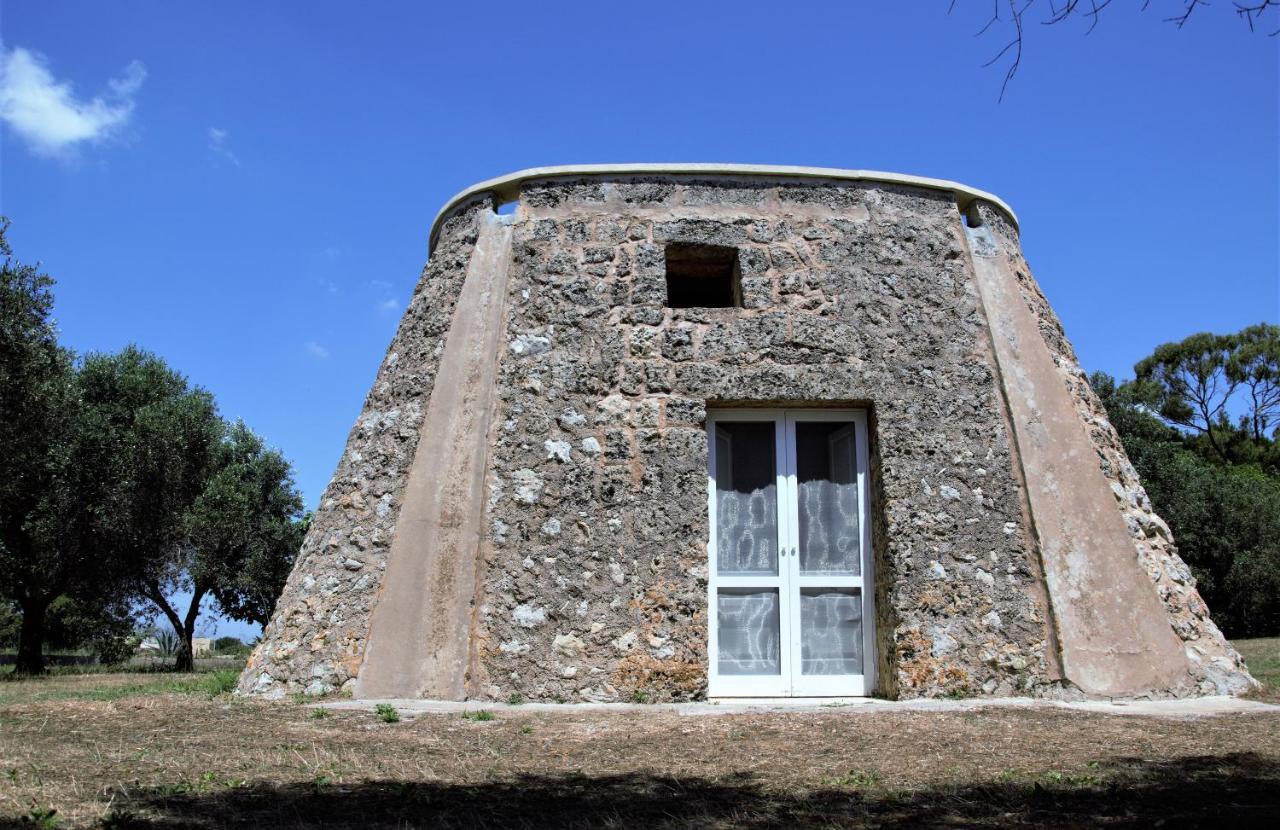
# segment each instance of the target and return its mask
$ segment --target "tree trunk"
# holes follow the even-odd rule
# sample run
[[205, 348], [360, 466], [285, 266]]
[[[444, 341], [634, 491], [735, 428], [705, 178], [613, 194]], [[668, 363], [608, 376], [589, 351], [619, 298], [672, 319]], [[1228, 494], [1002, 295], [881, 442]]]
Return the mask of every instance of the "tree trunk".
[[175, 656], [175, 670], [181, 672], [189, 672], [194, 671], [194, 660], [192, 650], [192, 632], [184, 628], [178, 632], [179, 636], [179, 642], [177, 652]]
[[43, 650], [45, 635], [45, 618], [49, 602], [37, 600], [25, 600], [20, 603], [22, 617], [17, 658], [15, 668], [16, 674], [33, 675], [43, 673], [45, 669]]
[[145, 586], [144, 593], [162, 612], [168, 620], [179, 640], [174, 667], [176, 671], [185, 672], [194, 671], [194, 660], [193, 647], [194, 631], [203, 597], [207, 594], [208, 588], [199, 584], [194, 586], [191, 601], [184, 617], [179, 617], [177, 612], [166, 599], [158, 583], [150, 583]]
[[193, 595], [184, 620], [182, 630], [182, 640], [184, 645], [180, 647], [176, 667], [180, 671], [194, 671], [193, 638], [201, 603], [207, 589], [198, 584], [193, 587]]
[[166, 617], [179, 641], [175, 657], [174, 667], [176, 671], [193, 671], [194, 665], [191, 644], [193, 631], [189, 630], [183, 619], [179, 617], [177, 613], [166, 599], [158, 583], [150, 583], [145, 586], [144, 593]]

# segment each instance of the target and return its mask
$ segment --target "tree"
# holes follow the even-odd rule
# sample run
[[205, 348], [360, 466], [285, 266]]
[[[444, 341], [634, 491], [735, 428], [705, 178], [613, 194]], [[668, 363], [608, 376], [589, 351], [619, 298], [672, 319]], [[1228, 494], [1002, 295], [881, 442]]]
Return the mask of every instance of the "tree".
[[51, 318], [53, 278], [15, 260], [6, 238], [8, 221], [0, 218], [0, 254], [4, 259], [0, 272], [0, 595], [16, 604], [21, 618], [16, 669], [20, 673], [42, 672], [46, 614], [52, 602], [76, 587], [93, 589], [101, 564], [85, 544], [88, 528], [93, 522], [92, 488], [81, 487], [95, 473], [77, 468], [84, 459], [76, 438], [80, 432], [72, 354], [59, 346]]
[[135, 635], [135, 622], [132, 603], [126, 601], [102, 602], [100, 596], [89, 602], [82, 602], [66, 594], [51, 602], [46, 615], [46, 641], [51, 649], [80, 649], [89, 651], [105, 665], [124, 663], [136, 650], [138, 640]]
[[[156, 356], [130, 345], [119, 353], [87, 355], [80, 370], [83, 406], [94, 415], [96, 431], [117, 449], [110, 463], [107, 520], [102, 535], [104, 549], [122, 574], [126, 592], [154, 606], [165, 617], [179, 641], [174, 663], [177, 670], [192, 670], [195, 626], [209, 599], [230, 618], [266, 624], [291, 567], [304, 531], [301, 499], [293, 483], [290, 464], [278, 451], [269, 449], [242, 421], [230, 425], [220, 417], [211, 394], [191, 384]], [[179, 594], [186, 596], [185, 607], [174, 602]]]
[[[1270, 435], [1280, 418], [1280, 325], [1260, 323], [1233, 334], [1198, 333], [1176, 342], [1163, 344], [1135, 366], [1135, 380], [1126, 386], [1127, 394], [1171, 424], [1198, 435], [1220, 463], [1256, 463], [1267, 469], [1280, 466], [1280, 454]], [[1238, 425], [1231, 422], [1229, 408], [1243, 409]]]
[[1182, 557], [1194, 573], [1200, 591], [1222, 629], [1231, 637], [1272, 636], [1280, 632], [1280, 475], [1266, 473], [1267, 466], [1255, 462], [1241, 463], [1237, 460], [1250, 456], [1235, 445], [1243, 443], [1255, 448], [1254, 459], [1274, 450], [1274, 442], [1264, 437], [1255, 442], [1251, 431], [1226, 425], [1225, 456], [1206, 450], [1198, 435], [1189, 434], [1157, 416], [1150, 407], [1150, 394], [1137, 383], [1117, 384], [1112, 377], [1096, 372], [1089, 380], [1103, 402], [1156, 510], [1170, 525]]
[[[176, 667], [192, 668], [191, 642], [203, 601], [211, 595], [228, 617], [266, 623], [306, 529], [289, 464], [242, 423], [228, 425], [219, 415], [211, 393], [192, 384], [158, 357], [132, 345], [114, 354], [90, 354], [79, 360], [59, 345], [51, 318], [53, 279], [13, 259], [0, 219], [0, 253], [4, 258], [0, 292], [0, 601], [16, 607], [19, 619], [17, 668], [21, 672], [42, 672], [50, 607], [75, 610], [75, 620], [100, 620], [102, 631], [121, 631], [138, 601], [149, 602], [162, 612], [180, 638]], [[192, 592], [187, 608], [176, 609], [170, 597], [183, 588]]]
[[[157, 357], [130, 346], [117, 355], [90, 355], [83, 366], [87, 402], [111, 408], [104, 419], [112, 424], [119, 448], [111, 504], [116, 519], [110, 543], [112, 554], [129, 571], [134, 592], [160, 611], [180, 640], [174, 666], [180, 671], [194, 668], [192, 643], [198, 618], [210, 598], [223, 614], [234, 619], [266, 623], [301, 542], [301, 499], [293, 484], [290, 465], [278, 451], [272, 450], [242, 422], [228, 424], [218, 414], [211, 394], [190, 384]], [[174, 603], [178, 593], [186, 595], [185, 608]]]
[[1225, 368], [1227, 377], [1234, 383], [1247, 389], [1249, 410], [1244, 420], [1255, 442], [1270, 437], [1267, 432], [1280, 418], [1280, 325], [1261, 323], [1242, 330], [1233, 339], [1231, 352]]
[[1135, 366], [1137, 393], [1169, 422], [1204, 434], [1214, 451], [1225, 461], [1226, 454], [1217, 433], [1231, 429], [1226, 414], [1227, 403], [1239, 383], [1228, 374], [1227, 367], [1234, 343], [1233, 337], [1198, 332], [1178, 342], [1162, 344], [1149, 356]]
[[[172, 548], [171, 554], [154, 564], [144, 580], [144, 594], [161, 610], [183, 640], [176, 665], [179, 670], [191, 669], [191, 641], [204, 598], [212, 596], [223, 616], [266, 625], [305, 534], [301, 498], [293, 483], [290, 465], [278, 451], [266, 448], [262, 440], [240, 421], [230, 425], [211, 451], [211, 460], [200, 489], [181, 515], [181, 541]], [[191, 594], [186, 611], [180, 615], [166, 597], [181, 588]]]
[[[109, 483], [99, 541], [103, 555], [115, 565], [122, 592], [150, 602], [165, 613], [176, 632], [193, 631], [199, 604], [189, 620], [174, 616], [164, 594], [172, 564], [185, 542], [183, 516], [202, 490], [210, 471], [213, 453], [224, 427], [209, 392], [190, 386], [185, 378], [156, 356], [131, 345], [115, 354], [91, 354], [85, 357], [79, 372], [82, 403], [96, 439], [112, 448], [103, 460]], [[191, 666], [190, 643], [192, 633], [183, 638], [188, 651], [178, 659], [179, 666]]]

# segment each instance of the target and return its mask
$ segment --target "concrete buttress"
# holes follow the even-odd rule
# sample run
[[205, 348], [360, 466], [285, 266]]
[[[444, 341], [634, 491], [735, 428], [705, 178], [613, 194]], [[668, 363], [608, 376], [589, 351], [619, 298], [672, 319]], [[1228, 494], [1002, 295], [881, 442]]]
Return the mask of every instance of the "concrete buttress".
[[397, 522], [380, 599], [372, 616], [368, 645], [356, 689], [357, 696], [369, 698], [421, 697], [455, 699], [462, 697], [469, 651], [470, 623], [484, 504], [484, 474], [488, 435], [496, 397], [495, 377], [510, 259], [511, 227], [504, 217], [489, 213], [481, 218], [476, 246], [454, 314], [406, 486], [400, 518]]

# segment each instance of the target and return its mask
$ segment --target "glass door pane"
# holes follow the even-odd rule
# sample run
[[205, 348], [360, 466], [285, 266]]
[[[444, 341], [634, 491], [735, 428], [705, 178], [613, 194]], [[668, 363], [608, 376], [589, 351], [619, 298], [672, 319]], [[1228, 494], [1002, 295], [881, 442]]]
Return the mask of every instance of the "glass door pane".
[[717, 571], [721, 575], [776, 575], [778, 571], [778, 507], [776, 449], [776, 427], [774, 421], [745, 421], [741, 422], [717, 422], [715, 426], [715, 474]]
[[805, 675], [863, 675], [863, 649], [862, 600], [860, 588], [802, 588], [800, 592], [801, 672]]
[[718, 673], [722, 675], [781, 675], [780, 600], [779, 589], [721, 588], [717, 592]]
[[855, 449], [855, 431], [853, 423], [840, 421], [800, 421], [795, 423], [795, 448], [799, 549], [799, 570], [804, 575], [861, 575], [861, 533]]

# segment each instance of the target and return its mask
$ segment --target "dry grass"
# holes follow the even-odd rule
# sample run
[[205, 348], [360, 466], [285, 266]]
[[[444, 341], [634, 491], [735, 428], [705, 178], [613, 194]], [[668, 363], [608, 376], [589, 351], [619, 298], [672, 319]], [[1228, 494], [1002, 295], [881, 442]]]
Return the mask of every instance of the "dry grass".
[[538, 712], [498, 704], [491, 721], [440, 714], [385, 724], [372, 713], [333, 710], [322, 718], [305, 706], [238, 701], [200, 687], [136, 690], [155, 679], [129, 675], [92, 675], [0, 684], [0, 827], [51, 808], [63, 827], [306, 827], [393, 828], [481, 827], [774, 827], [1052, 826], [1057, 827], [1268, 826], [1280, 812], [1280, 715], [1254, 714], [1183, 720], [1110, 716], [1055, 710], [853, 713], [848, 710], [686, 717], [670, 712]]

